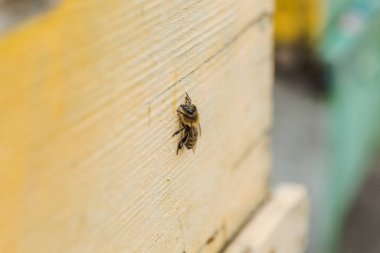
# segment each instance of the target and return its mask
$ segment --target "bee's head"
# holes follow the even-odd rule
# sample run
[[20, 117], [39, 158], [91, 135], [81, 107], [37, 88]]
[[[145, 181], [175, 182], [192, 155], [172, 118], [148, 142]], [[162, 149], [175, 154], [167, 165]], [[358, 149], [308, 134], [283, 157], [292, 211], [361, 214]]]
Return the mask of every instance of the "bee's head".
[[181, 107], [183, 112], [188, 115], [191, 116], [196, 114], [197, 113], [197, 109], [195, 105], [193, 104], [183, 104], [179, 107]]

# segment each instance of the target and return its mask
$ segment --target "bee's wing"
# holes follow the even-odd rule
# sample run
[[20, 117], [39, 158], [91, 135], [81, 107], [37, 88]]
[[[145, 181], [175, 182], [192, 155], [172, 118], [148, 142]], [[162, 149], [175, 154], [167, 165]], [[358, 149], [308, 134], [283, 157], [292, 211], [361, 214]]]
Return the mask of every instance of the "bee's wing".
[[197, 143], [196, 141], [193, 145], [192, 150], [194, 154], [196, 149]]
[[199, 132], [199, 136], [203, 135], [202, 134], [202, 132], [200, 123], [198, 123]]
[[[195, 153], [196, 148], [197, 144], [198, 141], [195, 141], [192, 148], [193, 153]], [[196, 137], [198, 137], [198, 131], [195, 127], [194, 130], [195, 134], [196, 132]], [[199, 130], [199, 135], [200, 137], [200, 132], [201, 132], [200, 128], [200, 124], [198, 124]]]

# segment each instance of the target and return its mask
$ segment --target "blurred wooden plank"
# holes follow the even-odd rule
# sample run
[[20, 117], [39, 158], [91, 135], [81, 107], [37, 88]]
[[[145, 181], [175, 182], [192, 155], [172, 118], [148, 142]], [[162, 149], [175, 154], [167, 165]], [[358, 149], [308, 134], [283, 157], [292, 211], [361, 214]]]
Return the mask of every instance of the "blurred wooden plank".
[[[66, 0], [56, 9], [0, 39], [0, 123], [0, 252], [214, 252], [222, 246], [252, 209], [266, 196], [269, 162], [267, 131], [270, 125], [272, 70], [272, 28], [270, 16], [273, 6], [272, 2], [258, 0], [218, 1], [151, 0], [147, 1], [82, 1]], [[200, 109], [203, 134], [199, 141], [196, 153], [184, 152], [176, 156], [175, 151], [178, 140], [170, 136], [178, 127], [176, 108], [183, 101], [186, 90]], [[209, 243], [213, 234], [218, 235]]]
[[289, 184], [285, 184], [275, 190], [270, 200], [265, 204], [226, 250], [225, 253], [301, 253], [305, 251], [308, 237], [310, 208], [307, 193], [303, 186]]
[[17, 24], [22, 21], [25, 21], [35, 15], [39, 14], [41, 15], [43, 11], [46, 11], [50, 8], [57, 4], [61, 0], [0, 0], [0, 36], [1, 36], [8, 31]]

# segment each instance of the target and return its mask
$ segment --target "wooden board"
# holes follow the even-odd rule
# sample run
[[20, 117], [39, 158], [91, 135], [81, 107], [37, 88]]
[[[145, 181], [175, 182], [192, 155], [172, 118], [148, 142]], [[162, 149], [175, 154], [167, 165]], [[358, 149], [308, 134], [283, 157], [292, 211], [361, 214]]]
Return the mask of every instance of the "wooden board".
[[306, 190], [303, 186], [292, 184], [284, 184], [276, 189], [269, 200], [257, 213], [227, 249], [224, 253], [301, 253], [305, 251], [308, 240], [309, 230], [310, 205], [308, 195]]
[[[272, 36], [271, 13], [274, 5], [269, 1], [256, 0], [198, 1], [173, 0], [127, 1], [83, 1], [67, 0], [50, 12], [24, 24], [0, 39], [0, 156], [0, 252], [214, 252], [220, 248], [246, 217], [266, 195], [269, 170], [268, 135], [270, 122], [272, 71]], [[176, 107], [184, 101], [184, 91], [189, 93], [201, 113], [202, 135], [195, 154], [189, 151], [174, 155], [178, 139], [170, 136], [178, 127]]]

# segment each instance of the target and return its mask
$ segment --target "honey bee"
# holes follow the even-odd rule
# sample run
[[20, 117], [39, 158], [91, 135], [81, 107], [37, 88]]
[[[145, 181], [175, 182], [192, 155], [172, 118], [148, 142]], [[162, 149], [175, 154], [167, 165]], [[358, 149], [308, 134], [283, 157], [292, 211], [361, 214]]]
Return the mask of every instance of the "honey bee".
[[172, 136], [173, 137], [182, 132], [182, 137], [180, 142], [178, 143], [176, 155], [183, 147], [185, 145], [187, 149], [192, 149], [193, 153], [195, 152], [197, 142], [198, 138], [198, 134], [201, 135], [201, 128], [199, 120], [199, 114], [196, 106], [192, 103], [191, 99], [186, 92], [185, 103], [180, 105], [177, 110], [178, 115], [180, 124], [180, 129], [175, 132]]

